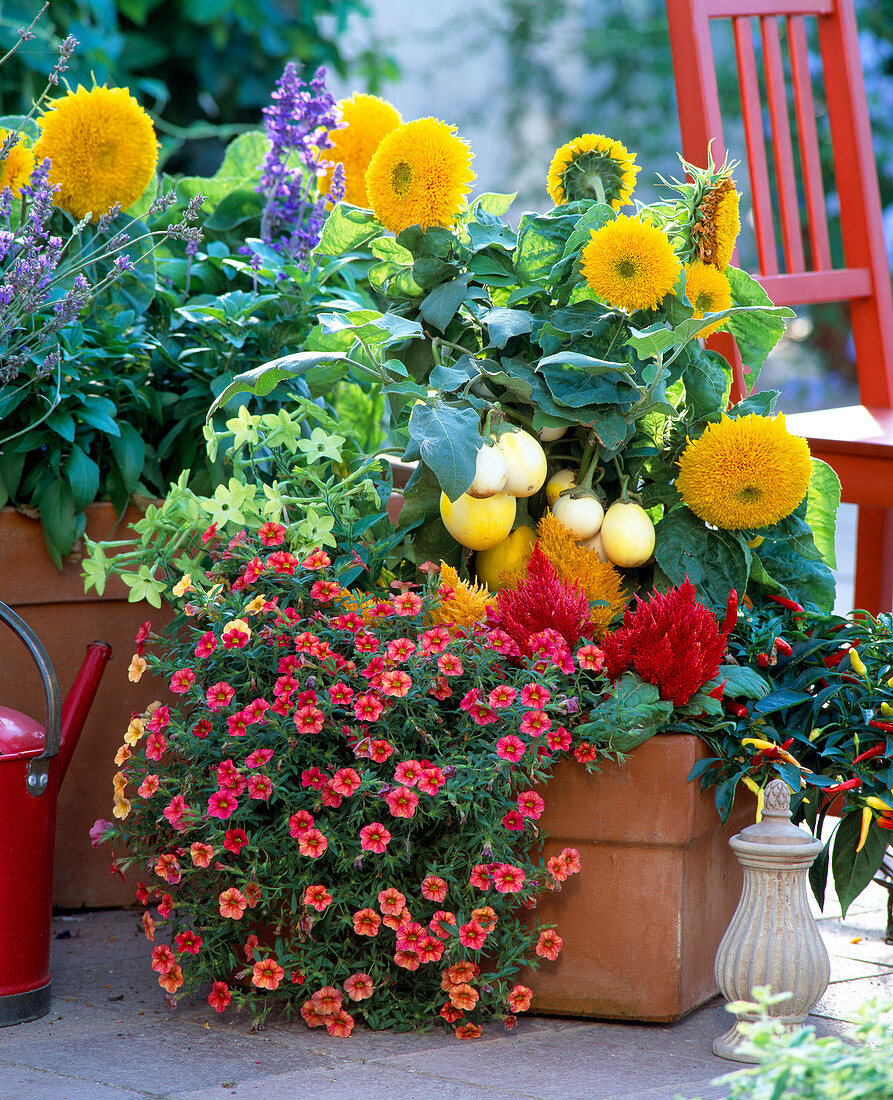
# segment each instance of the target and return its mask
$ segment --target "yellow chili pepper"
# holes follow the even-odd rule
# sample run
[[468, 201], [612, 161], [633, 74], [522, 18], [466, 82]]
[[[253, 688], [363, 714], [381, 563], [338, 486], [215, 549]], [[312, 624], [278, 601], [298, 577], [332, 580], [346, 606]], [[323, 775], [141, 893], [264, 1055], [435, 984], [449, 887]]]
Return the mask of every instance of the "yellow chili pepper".
[[823, 730], [823, 727], [814, 727], [810, 732], [808, 736], [809, 742], [813, 742], [819, 737]]
[[755, 794], [757, 798], [757, 805], [755, 821], [759, 823], [762, 818], [764, 803], [764, 789], [757, 784], [752, 778], [746, 776], [741, 778], [745, 786]]
[[851, 666], [856, 673], [867, 680], [868, 676], [866, 667], [864, 663], [854, 647], [848, 651], [848, 655]]
[[872, 809], [865, 805], [862, 810], [862, 817], [859, 841], [856, 848], [856, 852], [860, 852], [866, 841], [870, 824], [872, 820]]
[[754, 746], [758, 750], [765, 750], [779, 747], [775, 743], [762, 739], [747, 737], [742, 739], [741, 744], [745, 745], [749, 744]]
[[864, 802], [867, 807], [877, 810], [882, 813], [889, 813], [893, 812], [893, 805], [889, 802], [885, 801], [878, 797], [872, 795], [864, 797]]
[[893, 715], [893, 706], [886, 702], [882, 702], [880, 705], [880, 712], [884, 717], [888, 717]]

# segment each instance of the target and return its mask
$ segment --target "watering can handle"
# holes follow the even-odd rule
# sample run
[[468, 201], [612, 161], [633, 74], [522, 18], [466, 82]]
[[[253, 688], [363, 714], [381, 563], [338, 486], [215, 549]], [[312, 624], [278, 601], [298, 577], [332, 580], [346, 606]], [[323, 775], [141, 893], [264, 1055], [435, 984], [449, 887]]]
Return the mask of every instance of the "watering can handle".
[[46, 732], [43, 751], [41, 755], [29, 761], [26, 780], [29, 793], [34, 796], [42, 795], [47, 790], [49, 779], [49, 760], [59, 752], [61, 739], [61, 699], [58, 681], [47, 651], [37, 636], [27, 623], [6, 605], [0, 601], [0, 617], [19, 637], [29, 651], [39, 670], [44, 686], [46, 698]]

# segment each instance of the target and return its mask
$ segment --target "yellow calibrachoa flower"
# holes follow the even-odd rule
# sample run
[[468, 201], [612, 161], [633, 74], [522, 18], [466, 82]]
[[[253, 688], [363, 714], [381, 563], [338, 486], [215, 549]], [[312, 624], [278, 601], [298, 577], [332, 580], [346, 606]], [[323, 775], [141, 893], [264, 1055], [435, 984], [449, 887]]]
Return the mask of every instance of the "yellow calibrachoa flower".
[[263, 611], [266, 602], [266, 597], [262, 595], [258, 595], [247, 604], [244, 610], [244, 614], [257, 614]]
[[739, 207], [740, 199], [732, 178], [723, 178], [706, 192], [695, 210], [691, 236], [701, 260], [723, 271], [729, 265], [740, 228]]
[[180, 581], [175, 584], [173, 588], [173, 592], [174, 596], [179, 597], [183, 596], [186, 592], [193, 591], [194, 587], [191, 579], [191, 575], [187, 573], [183, 575]]
[[126, 798], [116, 794], [113, 801], [113, 816], [121, 820], [125, 820], [129, 815], [131, 811], [131, 802]]
[[134, 748], [145, 734], [145, 727], [141, 718], [136, 717], [132, 718], [124, 735], [124, 742]]
[[806, 495], [812, 472], [812, 464], [808, 444], [787, 431], [783, 414], [770, 418], [754, 414], [735, 419], [724, 416], [720, 422], [711, 424], [697, 440], [689, 441], [680, 458], [676, 488], [686, 505], [700, 518], [716, 527], [729, 530], [756, 529], [776, 524], [793, 512]]
[[336, 105], [344, 126], [328, 133], [333, 147], [322, 152], [322, 158], [332, 164], [319, 180], [319, 190], [324, 196], [330, 190], [335, 163], [343, 166], [345, 177], [344, 201], [355, 206], [369, 208], [365, 177], [370, 161], [384, 136], [402, 125], [402, 116], [390, 103], [378, 97], [363, 93], [356, 93], [349, 98], [340, 100]]
[[371, 208], [385, 227], [396, 234], [415, 224], [425, 229], [435, 226], [451, 227], [462, 209], [475, 176], [470, 167], [472, 154], [467, 144], [456, 135], [456, 128], [440, 120], [428, 117], [405, 124], [385, 135], [373, 156], [366, 174], [366, 187]]
[[624, 608], [626, 598], [621, 575], [611, 563], [601, 561], [595, 550], [579, 544], [573, 535], [548, 510], [538, 524], [539, 545], [563, 582], [579, 586], [590, 601], [605, 601], [604, 605], [597, 602], [591, 611], [590, 622], [594, 627], [593, 639], [598, 642], [603, 638], [614, 616]]
[[632, 154], [618, 141], [598, 134], [583, 134], [571, 140], [556, 151], [549, 168], [547, 180], [548, 193], [556, 206], [582, 199], [592, 199], [609, 204], [616, 210], [629, 203], [635, 186], [635, 177], [640, 168], [634, 164], [636, 154]]
[[116, 795], [122, 795], [127, 785], [127, 780], [124, 772], [118, 771], [113, 778], [113, 788]]
[[127, 670], [128, 678], [130, 682], [137, 683], [141, 678], [147, 667], [147, 660], [140, 655], [134, 654]]
[[[20, 197], [22, 186], [28, 184], [34, 165], [34, 154], [24, 143], [20, 134], [18, 141], [8, 152], [5, 158], [0, 164], [0, 190], [10, 188], [16, 197]], [[0, 129], [0, 148], [8, 136], [9, 131]]]
[[158, 147], [152, 120], [126, 88], [95, 87], [89, 91], [79, 86], [77, 90], [53, 102], [39, 121], [41, 133], [33, 151], [37, 160], [47, 157], [53, 162], [48, 181], [61, 187], [55, 198], [56, 204], [79, 219], [89, 214], [95, 223], [117, 203], [124, 211], [140, 197], [153, 178], [157, 161]]
[[[684, 264], [686, 283], [686, 295], [694, 310], [693, 318], [702, 318], [704, 314], [718, 312], [731, 308], [733, 304], [730, 285], [724, 272], [713, 266], [698, 260]], [[705, 326], [697, 335], [701, 338], [705, 338], [724, 326], [725, 322]]]
[[441, 561], [440, 583], [453, 591], [442, 600], [440, 606], [431, 612], [430, 619], [433, 624], [452, 624], [467, 629], [475, 623], [485, 621], [487, 606], [495, 606], [495, 601], [485, 584], [473, 585], [459, 578], [456, 569]]
[[592, 233], [591, 239], [582, 252], [582, 272], [589, 286], [605, 304], [628, 312], [657, 307], [667, 293], [673, 290], [682, 268], [665, 233], [649, 222], [622, 214]]
[[132, 754], [131, 748], [126, 744], [122, 744], [117, 751], [114, 760], [115, 765], [119, 767], [123, 765], [127, 760], [131, 758]]

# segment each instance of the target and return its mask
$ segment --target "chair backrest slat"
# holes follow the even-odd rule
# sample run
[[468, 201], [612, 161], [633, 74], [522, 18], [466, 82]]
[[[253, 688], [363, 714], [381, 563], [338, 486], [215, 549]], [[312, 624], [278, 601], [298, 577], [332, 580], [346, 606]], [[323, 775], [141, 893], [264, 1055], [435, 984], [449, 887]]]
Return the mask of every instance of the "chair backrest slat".
[[873, 288], [871, 273], [868, 268], [848, 268], [843, 269], [776, 275], [760, 276], [759, 281], [775, 304], [794, 306], [807, 302], [814, 303], [829, 303], [845, 301], [853, 301], [871, 296]]
[[760, 269], [767, 274], [776, 274], [778, 270], [773, 214], [763, 128], [762, 108], [750, 17], [739, 17], [734, 20], [735, 45], [738, 63], [739, 85], [747, 153], [747, 159], [755, 217], [755, 228]]
[[836, 0], [787, 0], [783, 4], [769, 0], [667, 0], [668, 6], [680, 3], [693, 3], [703, 17], [710, 19], [721, 18], [733, 18], [737, 16], [748, 16], [759, 17], [771, 15], [811, 15], [824, 14], [829, 15], [834, 12]]
[[794, 103], [799, 139], [805, 203], [811, 253], [811, 266], [813, 270], [826, 270], [831, 268], [831, 254], [826, 212], [826, 205], [816, 124], [816, 111], [809, 70], [806, 31], [803, 16], [792, 16], [787, 19], [787, 27]]
[[773, 15], [760, 18], [760, 30], [763, 47], [763, 56], [776, 183], [786, 270], [790, 272], [801, 272], [806, 269], [800, 225], [798, 191], [795, 173], [781, 44], [777, 19]]

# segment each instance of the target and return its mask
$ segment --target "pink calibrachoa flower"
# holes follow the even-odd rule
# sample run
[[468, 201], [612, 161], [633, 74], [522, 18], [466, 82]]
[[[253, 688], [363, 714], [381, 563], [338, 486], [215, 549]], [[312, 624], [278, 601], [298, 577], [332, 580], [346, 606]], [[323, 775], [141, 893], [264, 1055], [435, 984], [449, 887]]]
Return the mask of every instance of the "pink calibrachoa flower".
[[259, 904], [262, 899], [262, 888], [257, 882], [249, 882], [245, 884], [244, 893], [248, 906], [253, 909]]
[[248, 777], [247, 782], [247, 792], [250, 798], [257, 800], [267, 801], [273, 792], [273, 785], [271, 779], [265, 775], [254, 774]]
[[442, 903], [445, 900], [448, 889], [448, 883], [442, 878], [433, 874], [428, 874], [423, 880], [421, 886], [422, 896], [428, 900], [438, 903]]
[[236, 855], [239, 855], [243, 847], [248, 845], [249, 839], [245, 830], [240, 828], [226, 830], [223, 848]]
[[220, 681], [210, 687], [206, 693], [206, 704], [211, 711], [219, 711], [228, 706], [234, 697], [235, 692], [233, 687], [224, 681]]
[[372, 937], [377, 936], [381, 923], [381, 919], [377, 913], [370, 908], [364, 908], [354, 913], [353, 918], [353, 926], [355, 934]]
[[599, 751], [597, 747], [585, 741], [574, 747], [574, 755], [578, 762], [583, 763], [593, 762], [598, 759]]
[[443, 675], [449, 677], [460, 676], [464, 670], [462, 662], [458, 655], [451, 653], [443, 653], [437, 659], [437, 665]]
[[455, 1036], [461, 1040], [473, 1040], [481, 1037], [482, 1033], [482, 1029], [480, 1025], [471, 1022], [458, 1026], [455, 1030]]
[[417, 784], [418, 790], [425, 794], [436, 796], [441, 786], [446, 782], [446, 778], [441, 768], [435, 765], [431, 765], [424, 768]]
[[270, 547], [283, 544], [285, 540], [286, 530], [282, 525], [271, 520], [267, 521], [258, 528], [257, 534], [260, 541], [265, 547]]
[[550, 691], [541, 685], [532, 682], [521, 689], [521, 702], [524, 706], [537, 709], [542, 709], [549, 701], [551, 697]]
[[289, 832], [292, 837], [298, 839], [314, 825], [314, 818], [308, 811], [302, 810], [297, 812], [289, 817]]
[[387, 656], [391, 661], [400, 662], [407, 660], [416, 649], [416, 644], [410, 638], [402, 637], [388, 643], [387, 652]]
[[212, 723], [207, 719], [201, 719], [194, 724], [191, 730], [192, 735], [199, 739], [204, 739], [209, 735], [212, 729]]
[[321, 801], [323, 806], [329, 808], [338, 808], [341, 804], [344, 798], [334, 790], [332, 784], [332, 780], [326, 780], [320, 788]]
[[178, 794], [173, 797], [170, 802], [163, 811], [163, 815], [168, 821], [173, 829], [179, 831], [183, 829], [183, 825], [184, 819], [192, 813], [191, 809], [186, 802], [184, 796]]
[[398, 615], [405, 617], [417, 615], [421, 611], [423, 604], [421, 598], [414, 593], [405, 592], [395, 597], [392, 603], [394, 608]]
[[217, 640], [213, 631], [206, 631], [200, 638], [194, 650], [195, 656], [200, 659], [206, 658], [214, 652], [217, 646]]
[[437, 938], [432, 935], [426, 935], [421, 937], [416, 947], [416, 951], [422, 964], [434, 962], [439, 962], [444, 953], [446, 945]]
[[480, 924], [488, 933], [494, 930], [498, 922], [498, 918], [494, 909], [490, 905], [477, 908], [471, 911], [470, 919]]
[[378, 719], [383, 709], [383, 705], [381, 701], [375, 694], [369, 693], [363, 693], [358, 695], [354, 703], [354, 712], [355, 716], [359, 721], [368, 722], [372, 722]]
[[353, 1029], [355, 1021], [353, 1017], [345, 1010], [341, 1008], [326, 1018], [325, 1024], [328, 1034], [333, 1037], [341, 1038], [345, 1038], [349, 1037]]
[[284, 977], [284, 970], [278, 963], [275, 958], [266, 958], [253, 963], [252, 983], [259, 988], [270, 990], [276, 990]]
[[151, 620], [147, 620], [142, 623], [138, 629], [134, 639], [134, 643], [137, 655], [141, 656], [143, 652], [145, 644], [151, 632]]
[[331, 565], [331, 560], [327, 553], [321, 549], [315, 549], [302, 563], [302, 567], [306, 569], [315, 569], [326, 568]]
[[495, 866], [492, 871], [492, 879], [497, 891], [501, 893], [518, 893], [523, 889], [525, 874], [520, 868], [504, 863]]
[[416, 951], [420, 941], [426, 934], [424, 927], [420, 923], [413, 921], [407, 921], [397, 929], [396, 942], [397, 949]]
[[201, 540], [204, 545], [207, 545], [217, 537], [218, 525], [216, 522], [210, 525], [201, 535]]
[[170, 946], [162, 944], [154, 947], [151, 952], [152, 963], [151, 964], [153, 970], [159, 973], [166, 973], [176, 963], [176, 959], [173, 950]]
[[217, 765], [217, 779], [218, 787], [222, 790], [227, 790], [238, 797], [245, 790], [246, 781], [232, 759], [228, 758]]
[[400, 916], [406, 905], [406, 897], [394, 887], [388, 887], [380, 892], [377, 900], [382, 913], [389, 916]]
[[512, 810], [505, 814], [502, 820], [503, 826], [510, 831], [523, 831], [525, 827], [524, 819], [517, 810]]
[[342, 682], [338, 682], [327, 689], [332, 704], [346, 706], [350, 704], [354, 696], [354, 690], [346, 684]]
[[518, 810], [522, 816], [536, 820], [540, 818], [545, 808], [545, 802], [535, 791], [529, 790], [518, 794], [517, 798]]
[[488, 697], [488, 701], [491, 707], [496, 708], [503, 708], [511, 705], [515, 700], [517, 693], [513, 687], [506, 685], [500, 685], [490, 691]]
[[186, 953], [197, 954], [203, 942], [203, 937], [192, 930], [186, 930], [175, 935], [175, 940], [176, 948], [179, 953]]
[[459, 931], [459, 939], [463, 946], [476, 950], [480, 950], [484, 943], [487, 937], [487, 932], [477, 921], [470, 921], [460, 926]]
[[399, 670], [389, 670], [381, 673], [380, 690], [386, 695], [397, 698], [404, 698], [412, 685], [412, 678], [406, 673]]
[[181, 668], [174, 672], [169, 683], [169, 688], [171, 692], [178, 694], [186, 694], [195, 681], [195, 674], [193, 670], [189, 668]]
[[306, 887], [303, 897], [303, 905], [314, 908], [319, 912], [323, 912], [333, 900], [332, 896], [323, 884], [314, 884]]
[[234, 619], [227, 623], [221, 636], [221, 640], [225, 649], [231, 649], [244, 648], [248, 643], [252, 635], [252, 630], [244, 620], [240, 619]]
[[417, 782], [423, 771], [423, 766], [419, 761], [412, 759], [408, 759], [397, 764], [394, 774], [394, 781], [404, 786], [411, 787]]
[[172, 885], [176, 885], [180, 882], [182, 877], [180, 867], [175, 854], [171, 853], [164, 853], [159, 856], [154, 867], [155, 874]]
[[392, 816], [402, 818], [410, 818], [414, 816], [418, 803], [418, 797], [411, 789], [401, 786], [397, 786], [386, 795], [385, 800]]
[[300, 853], [314, 859], [320, 858], [324, 853], [328, 846], [328, 841], [326, 836], [317, 828], [311, 828], [302, 833], [298, 839]]
[[370, 998], [374, 991], [374, 985], [373, 980], [370, 975], [362, 972], [357, 972], [349, 976], [347, 980], [343, 983], [343, 987], [352, 1001], [359, 1001]]
[[218, 1013], [222, 1013], [231, 1002], [231, 995], [228, 985], [222, 981], [215, 981], [212, 985], [211, 990], [208, 996], [207, 1000], [210, 1006], [214, 1008]]
[[148, 912], [144, 912], [141, 919], [145, 938], [151, 942], [154, 942], [155, 925], [154, 921]]
[[159, 974], [158, 982], [169, 994], [173, 994], [182, 986], [184, 979], [182, 970], [180, 966], [175, 964], [170, 969], [163, 973]]
[[489, 890], [493, 882], [491, 864], [481, 864], [473, 867], [469, 879], [470, 885], [482, 890]]
[[526, 750], [523, 742], [516, 735], [507, 735], [497, 740], [496, 751], [498, 756], [503, 759], [513, 762], [517, 762], [523, 757]]
[[604, 652], [600, 647], [590, 644], [579, 647], [576, 656], [581, 669], [589, 671], [601, 671], [604, 666], [605, 660], [605, 656]]
[[249, 723], [244, 711], [240, 711], [226, 717], [228, 735], [232, 737], [242, 737], [246, 735], [249, 727]]
[[404, 908], [400, 914], [396, 916], [387, 915], [383, 917], [383, 924], [390, 929], [398, 931], [406, 924], [411, 921], [411, 915], [408, 909]]
[[551, 719], [545, 711], [541, 710], [528, 710], [523, 716], [520, 725], [520, 732], [528, 736], [535, 737], [547, 731], [551, 728]]
[[563, 946], [563, 940], [554, 929], [545, 929], [540, 934], [535, 949], [537, 955], [553, 961], [557, 958]]
[[564, 726], [559, 726], [557, 729], [548, 731], [546, 735], [546, 741], [548, 748], [552, 751], [567, 751], [570, 747], [572, 739], [570, 732], [566, 730]]
[[527, 987], [520, 984], [516, 984], [509, 993], [507, 997], [507, 1003], [511, 1012], [515, 1013], [527, 1011], [530, 1007], [532, 996], [532, 991]]
[[255, 956], [255, 949], [259, 947], [259, 940], [256, 934], [249, 934], [243, 946], [243, 950], [247, 961], [252, 963], [256, 961]]
[[325, 717], [324, 712], [315, 706], [309, 705], [300, 707], [293, 716], [294, 725], [299, 733], [313, 735], [321, 732]]
[[439, 701], [442, 701], [453, 696], [453, 691], [445, 677], [441, 676], [436, 676], [432, 681], [427, 690], [427, 692]]
[[370, 742], [368, 752], [370, 759], [377, 763], [383, 763], [393, 754], [394, 750], [393, 746], [385, 739], [375, 739]]
[[302, 787], [312, 787], [318, 790], [327, 779], [317, 766], [308, 770], [302, 771]]
[[190, 846], [190, 854], [193, 865], [200, 868], [205, 868], [209, 867], [215, 851], [211, 845], [201, 842], [193, 842]]
[[162, 732], [152, 732], [147, 736], [145, 744], [145, 752], [146, 758], [157, 761], [161, 759], [167, 747], [167, 741]]
[[470, 1011], [475, 1007], [479, 999], [479, 994], [468, 982], [464, 982], [451, 987], [448, 993], [449, 999], [455, 1008], [465, 1011]]
[[358, 790], [361, 785], [361, 778], [355, 769], [346, 767], [338, 770], [332, 778], [332, 788], [334, 792], [343, 797], [350, 797]]
[[173, 900], [169, 894], [164, 894], [161, 899], [157, 907], [158, 916], [165, 920], [174, 909]]
[[394, 960], [395, 964], [405, 969], [412, 971], [418, 969], [421, 961], [419, 956], [414, 950], [398, 949], [394, 955]]
[[579, 851], [575, 848], [565, 847], [560, 855], [564, 859], [569, 875], [581, 872], [581, 860]]
[[568, 876], [568, 872], [566, 862], [563, 856], [560, 855], [551, 857], [547, 861], [547, 869], [555, 882], [562, 882], [566, 880]]
[[[256, 698], [243, 708], [242, 712], [249, 724], [263, 724], [266, 720], [265, 716], [270, 707], [270, 703], [261, 698]], [[257, 752], [269, 753], [272, 757], [272, 750], [259, 750]]]
[[225, 918], [237, 920], [242, 917], [248, 905], [247, 899], [237, 887], [231, 887], [220, 893], [218, 900], [220, 915]]
[[447, 648], [450, 642], [450, 634], [446, 627], [442, 626], [438, 626], [425, 631], [421, 636], [420, 641], [422, 654], [425, 655], [439, 654], [444, 652]]
[[341, 592], [341, 587], [337, 582], [329, 580], [317, 580], [312, 587], [310, 594], [312, 599], [320, 603], [327, 603], [337, 598]]
[[144, 778], [137, 791], [138, 796], [146, 799], [155, 794], [159, 790], [160, 782], [158, 775], [154, 774], [147, 774]]
[[252, 769], [261, 767], [270, 761], [274, 754], [273, 749], [259, 749], [255, 750], [246, 757], [245, 762], [245, 766]]
[[266, 559], [265, 566], [270, 568], [277, 574], [294, 575], [298, 563], [297, 558], [288, 551], [281, 550], [272, 552]]
[[355, 643], [355, 647], [358, 653], [375, 653], [380, 645], [380, 639], [373, 634], [363, 630], [356, 633]]
[[232, 793], [226, 790], [218, 790], [211, 795], [208, 800], [208, 815], [211, 817], [216, 817], [222, 820], [228, 819], [238, 806], [238, 801]]
[[456, 926], [456, 917], [454, 913], [444, 910], [437, 910], [433, 915], [429, 921], [429, 927], [434, 935], [441, 939], [446, 939], [452, 934], [449, 926]]

